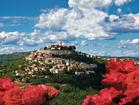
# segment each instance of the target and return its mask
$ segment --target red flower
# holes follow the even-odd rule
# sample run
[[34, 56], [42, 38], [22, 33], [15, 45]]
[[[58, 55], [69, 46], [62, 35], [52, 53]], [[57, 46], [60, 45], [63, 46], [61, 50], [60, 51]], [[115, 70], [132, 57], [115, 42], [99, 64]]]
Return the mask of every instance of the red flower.
[[135, 67], [135, 62], [132, 60], [124, 60], [126, 61], [122, 61], [123, 69], [124, 70], [126, 70], [124, 71], [128, 73], [134, 71], [136, 66]]
[[50, 98], [54, 97], [58, 95], [59, 91], [53, 87], [45, 85], [37, 85], [40, 87], [44, 89], [47, 93], [49, 98]]
[[17, 88], [13, 88], [11, 89], [6, 91], [4, 97], [3, 97], [5, 104], [3, 105], [22, 105], [22, 89], [15, 87]]
[[119, 95], [121, 95], [121, 91], [119, 91], [112, 87], [113, 88], [107, 89], [109, 88], [103, 89], [101, 90], [98, 95], [90, 96], [87, 97], [84, 101], [83, 105], [118, 105], [118, 104], [113, 102], [114, 97], [115, 98], [118, 98]]
[[[111, 60], [110, 62], [109, 60], [107, 67], [106, 65], [107, 71], [108, 72], [104, 75], [104, 79], [102, 80], [102, 84], [103, 83], [110, 86], [115, 87], [108, 89], [102, 89], [99, 93], [98, 95], [90, 96], [87, 97], [84, 102], [83, 105], [117, 105], [139, 105], [139, 66], [136, 66], [133, 61], [129, 60], [121, 61]], [[115, 89], [119, 89], [117, 90]]]
[[118, 89], [122, 89], [126, 88], [125, 82], [126, 76], [126, 75], [121, 73], [115, 72], [109, 72], [111, 73], [106, 73], [108, 74], [104, 75], [104, 79], [102, 81], [103, 84], [112, 86]]
[[50, 87], [50, 85], [48, 89], [48, 94], [49, 98], [51, 98], [57, 96], [59, 92], [58, 93], [58, 89], [57, 91], [54, 87]]
[[10, 89], [14, 87], [14, 82], [13, 84], [12, 79], [8, 78], [0, 78], [0, 91], [5, 91]]
[[0, 105], [41, 105], [47, 100], [45, 99], [51, 98], [57, 95], [59, 91], [54, 88], [50, 86], [42, 85], [34, 86], [30, 86], [24, 89], [22, 89], [18, 87], [14, 84], [10, 78], [1, 78], [0, 81]]
[[29, 86], [31, 87], [27, 87], [24, 91], [22, 99], [23, 100], [23, 104], [26, 105], [39, 105], [43, 104], [46, 100], [46, 91], [43, 90], [45, 89], [38, 87], [40, 86]]
[[106, 68], [107, 68], [107, 72], [109, 72], [113, 71], [120, 72], [126, 74], [130, 72], [134, 71], [135, 67], [135, 65], [134, 61], [130, 60], [118, 61], [119, 60], [114, 61], [116, 60], [110, 60], [107, 65]]
[[132, 72], [127, 75], [126, 81], [128, 88], [131, 87], [139, 87], [139, 70], [135, 70], [137, 71]]
[[106, 68], [108, 73], [112, 71], [120, 71], [122, 67], [121, 63], [118, 61], [114, 60], [110, 60], [107, 65]]
[[83, 105], [94, 105], [93, 98], [94, 97], [96, 96], [87, 96], [83, 103]]
[[5, 93], [6, 92], [0, 92], [0, 105], [4, 105], [4, 102], [3, 97]]
[[121, 99], [121, 103], [118, 105], [139, 105], [139, 86], [135, 88], [132, 88], [125, 90], [124, 94], [122, 95], [127, 96], [125, 98]]

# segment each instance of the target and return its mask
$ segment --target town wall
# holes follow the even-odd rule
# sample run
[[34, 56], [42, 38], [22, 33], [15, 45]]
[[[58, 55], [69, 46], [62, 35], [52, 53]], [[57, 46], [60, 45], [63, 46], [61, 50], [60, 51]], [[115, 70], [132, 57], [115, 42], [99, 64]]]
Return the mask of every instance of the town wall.
[[48, 54], [61, 55], [68, 55], [74, 53], [74, 51], [66, 50], [38, 50], [38, 52], [44, 53], [50, 55]]

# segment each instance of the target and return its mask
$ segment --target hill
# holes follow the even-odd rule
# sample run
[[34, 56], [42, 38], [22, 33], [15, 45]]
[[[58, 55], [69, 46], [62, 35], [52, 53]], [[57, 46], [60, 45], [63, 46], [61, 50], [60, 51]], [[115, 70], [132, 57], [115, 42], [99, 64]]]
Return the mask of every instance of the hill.
[[102, 58], [106, 58], [109, 59], [107, 58], [112, 59], [114, 58], [119, 59], [131, 59], [137, 61], [139, 61], [139, 58], [137, 57], [131, 57], [127, 56], [123, 57], [115, 57], [103, 56], [99, 56]]
[[10, 54], [6, 54], [0, 55], [0, 65], [13, 61], [15, 61], [23, 58], [29, 54], [29, 52], [15, 52], [17, 53]]
[[[23, 86], [27, 84], [46, 84], [51, 85], [60, 90], [60, 94], [54, 99], [44, 105], [81, 105], [87, 94], [94, 94], [98, 92], [101, 88], [106, 87], [101, 84], [102, 77], [105, 72], [105, 65], [107, 61], [105, 58], [109, 59], [107, 58], [109, 57], [96, 57], [88, 55], [88, 54], [76, 51], [74, 47], [71, 47], [65, 46], [61, 48], [55, 46], [51, 46], [46, 48], [46, 47], [33, 52], [21, 53], [17, 53], [6, 55], [1, 55], [1, 60], [3, 60], [0, 67], [0, 77], [8, 77], [12, 78], [17, 82], [23, 85]], [[91, 73], [87, 73], [90, 72], [91, 70]]]
[[[63, 47], [65, 48], [59, 50], [57, 49], [45, 49], [47, 48], [40, 49], [36, 51], [28, 53], [12, 54], [11, 55], [10, 62], [7, 62], [10, 56], [10, 55], [3, 55], [5, 60], [0, 67], [0, 77], [8, 77], [12, 78], [19, 83], [23, 84], [46, 84], [51, 85], [60, 90], [60, 94], [54, 99], [48, 103], [45, 104], [48, 105], [81, 105], [83, 100], [89, 93], [93, 93], [94, 94], [98, 92], [103, 86], [100, 83], [103, 74], [105, 70], [105, 64], [103, 63], [98, 62], [87, 54], [80, 52], [76, 51], [71, 47], [70, 49], [66, 47]], [[86, 71], [93, 71], [93, 73], [91, 74], [87, 74], [88, 72]], [[53, 69], [53, 70], [58, 70], [54, 72], [49, 71]], [[19, 57], [17, 57], [18, 55], [19, 54]]]

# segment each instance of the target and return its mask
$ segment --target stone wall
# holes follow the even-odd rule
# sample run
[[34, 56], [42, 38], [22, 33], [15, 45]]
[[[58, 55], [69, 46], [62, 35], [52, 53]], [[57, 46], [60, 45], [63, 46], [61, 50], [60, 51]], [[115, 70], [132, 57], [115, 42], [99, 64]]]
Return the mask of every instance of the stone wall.
[[59, 55], [68, 55], [74, 53], [74, 51], [64, 50], [38, 50], [38, 52], [44, 53], [50, 55], [50, 54]]

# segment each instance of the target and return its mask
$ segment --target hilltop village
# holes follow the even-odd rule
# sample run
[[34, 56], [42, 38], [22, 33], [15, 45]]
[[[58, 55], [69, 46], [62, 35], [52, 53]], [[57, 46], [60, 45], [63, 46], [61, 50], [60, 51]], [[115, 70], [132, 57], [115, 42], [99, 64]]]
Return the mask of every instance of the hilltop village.
[[[112, 59], [125, 60], [130, 58], [119, 58], [91, 56], [91, 55], [81, 52], [76, 50], [76, 46], [69, 46], [60, 44], [56, 44], [54, 45], [50, 45], [32, 52], [30, 52], [20, 59], [12, 62], [8, 64], [1, 66], [0, 69], [1, 75], [5, 75], [5, 71], [7, 76], [11, 76], [22, 81], [22, 82], [26, 82], [32, 79], [37, 78], [45, 78], [49, 80], [57, 75], [64, 75], [73, 76], [77, 77], [80, 76], [91, 77], [89, 76], [96, 77], [101, 77], [102, 75], [105, 71], [105, 65], [107, 62], [108, 61]], [[139, 62], [137, 60], [136, 62], [139, 66]], [[10, 72], [6, 72], [8, 71], [10, 71]]]
[[[97, 92], [98, 89], [102, 88], [101, 82], [102, 74], [104, 74], [105, 68], [105, 64], [101, 62], [100, 63], [96, 61], [93, 57], [88, 54], [78, 51], [77, 51], [75, 46], [69, 46], [60, 44], [56, 44], [54, 45], [46, 46], [46, 47], [39, 49], [35, 51], [29, 52], [27, 54], [20, 58], [16, 60], [0, 66], [0, 76], [3, 77], [8, 77], [12, 78], [15, 82], [15, 83], [19, 85], [23, 88], [27, 86], [34, 85], [45, 84], [49, 86], [52, 86], [59, 90], [59, 94], [57, 99], [43, 105], [64, 105], [63, 101], [67, 101], [67, 105], [78, 105], [75, 103], [79, 103], [79, 105], [81, 105], [83, 97], [84, 97], [89, 94], [88, 93], [88, 92], [93, 91]], [[80, 102], [76, 102], [77, 100], [81, 100]], [[29, 92], [32, 92], [31, 88]]]
[[86, 62], [84, 61], [90, 59], [90, 55], [84, 54], [86, 53], [78, 52], [76, 51], [76, 47], [74, 46], [65, 46], [57, 44], [55, 45], [51, 45], [38, 50], [35, 52], [31, 52], [31, 54], [25, 58], [31, 65], [25, 69], [27, 70], [25, 71], [33, 71], [29, 73], [32, 74], [34, 70], [35, 71], [39, 71], [40, 70], [45, 71], [47, 70], [52, 73], [73, 72], [72, 73], [76, 74], [74, 75], [89, 74], [94, 74], [95, 72], [93, 70], [98, 67], [97, 66], [96, 64]]

